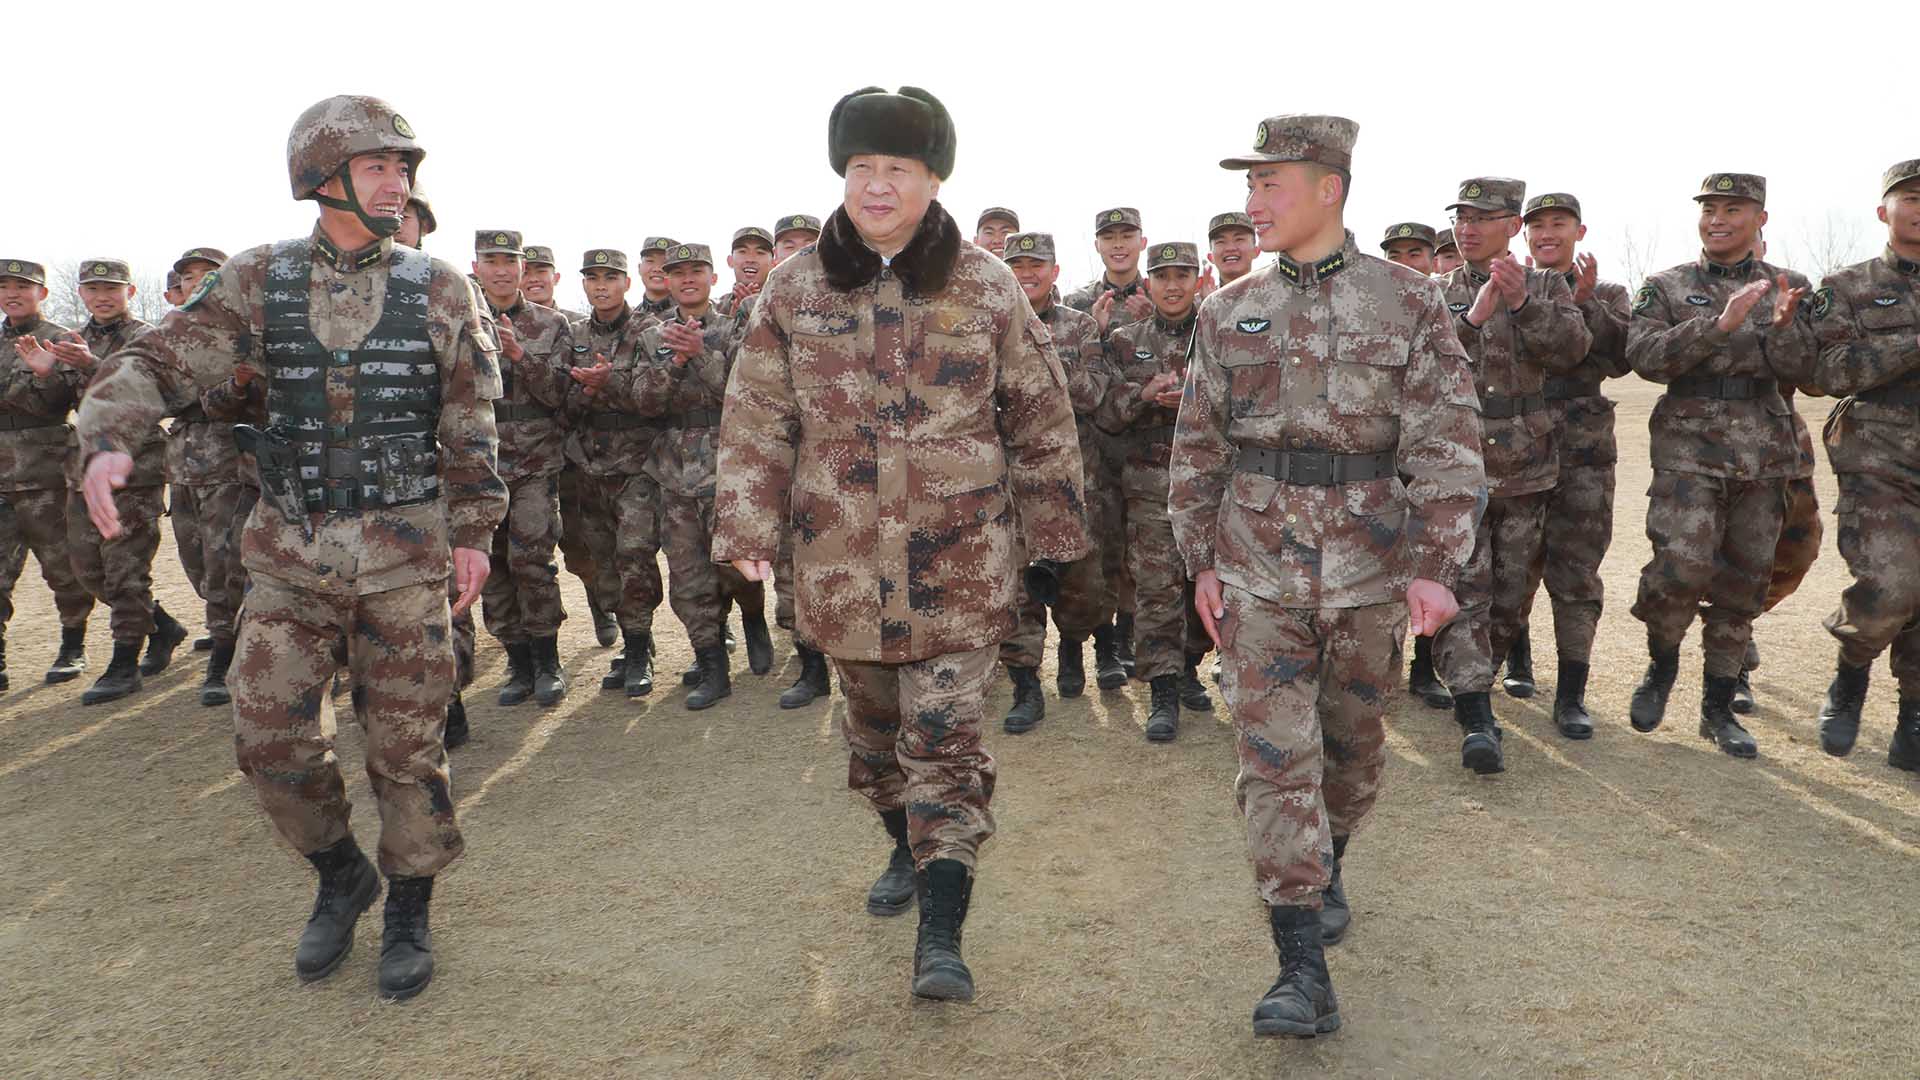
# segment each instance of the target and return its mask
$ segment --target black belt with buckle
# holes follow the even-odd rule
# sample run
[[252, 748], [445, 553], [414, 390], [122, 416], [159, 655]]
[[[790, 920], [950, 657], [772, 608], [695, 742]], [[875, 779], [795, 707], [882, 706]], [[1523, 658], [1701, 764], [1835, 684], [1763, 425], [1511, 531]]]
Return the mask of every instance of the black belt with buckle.
[[644, 417], [629, 413], [615, 412], [597, 412], [590, 414], [589, 425], [595, 430], [632, 430], [656, 426], [658, 422], [656, 418]]
[[553, 412], [543, 406], [496, 402], [494, 406], [494, 416], [496, 423], [505, 422], [517, 422], [537, 420], [552, 420]]
[[1484, 395], [1481, 400], [1481, 414], [1484, 419], [1507, 419], [1546, 409], [1546, 397], [1541, 395], [1531, 395], [1512, 397], [1493, 395]]
[[1775, 379], [1749, 376], [1700, 376], [1676, 378], [1668, 384], [1667, 392], [1676, 396], [1728, 400], [1749, 400], [1776, 394], [1778, 385]]
[[714, 427], [720, 424], [722, 414], [720, 410], [710, 409], [694, 409], [685, 411], [670, 418], [670, 422], [680, 429]]
[[1856, 400], [1874, 404], [1905, 407], [1920, 405], [1920, 385], [1909, 384], [1880, 387], [1856, 395]]
[[1252, 447], [1239, 449], [1235, 467], [1237, 471], [1263, 474], [1283, 483], [1311, 486], [1326, 486], [1388, 478], [1396, 474], [1395, 453], [1349, 454], [1313, 451], [1295, 451]]
[[1585, 397], [1598, 396], [1601, 392], [1599, 380], [1586, 380], [1568, 377], [1550, 377], [1545, 380], [1543, 391], [1544, 397], [1549, 401], [1562, 401]]
[[37, 429], [64, 425], [67, 421], [63, 418], [56, 419], [15, 413], [0, 412], [0, 431], [11, 431]]

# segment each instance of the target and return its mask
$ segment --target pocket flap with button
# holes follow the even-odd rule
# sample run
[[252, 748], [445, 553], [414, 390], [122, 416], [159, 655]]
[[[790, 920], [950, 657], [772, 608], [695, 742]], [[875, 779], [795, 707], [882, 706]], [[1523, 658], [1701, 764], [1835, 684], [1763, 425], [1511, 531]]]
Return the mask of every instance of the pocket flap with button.
[[1888, 306], [1875, 305], [1870, 299], [1855, 305], [1855, 311], [1862, 327], [1869, 330], [1893, 330], [1914, 325], [1915, 315], [1910, 305], [1904, 303]]
[[1230, 484], [1230, 495], [1236, 505], [1256, 513], [1264, 513], [1274, 499], [1280, 485], [1272, 478], [1259, 473], [1235, 471]]
[[1404, 486], [1400, 478], [1391, 476], [1376, 480], [1343, 484], [1343, 490], [1348, 511], [1357, 516], [1373, 517], [1405, 510], [1409, 506]]
[[948, 526], [981, 525], [997, 520], [1007, 512], [1009, 503], [1005, 488], [999, 482], [948, 497], [943, 501], [947, 511], [944, 520]]

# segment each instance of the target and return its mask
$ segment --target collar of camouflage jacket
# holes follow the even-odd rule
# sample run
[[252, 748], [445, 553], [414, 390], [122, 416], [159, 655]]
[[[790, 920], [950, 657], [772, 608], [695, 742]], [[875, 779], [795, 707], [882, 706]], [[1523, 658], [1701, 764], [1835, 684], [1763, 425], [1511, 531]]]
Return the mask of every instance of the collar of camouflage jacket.
[[962, 237], [955, 222], [938, 201], [934, 199], [909, 244], [887, 264], [860, 237], [842, 206], [825, 223], [817, 248], [829, 285], [838, 291], [851, 291], [876, 281], [884, 265], [898, 275], [910, 294], [926, 297], [943, 291], [960, 255]]
[[1356, 259], [1355, 236], [1347, 229], [1340, 249], [1310, 264], [1300, 263], [1287, 256], [1284, 252], [1276, 253], [1274, 267], [1277, 274], [1294, 284], [1303, 288], [1315, 286], [1333, 276]]
[[382, 238], [371, 245], [352, 251], [342, 251], [331, 240], [316, 222], [312, 240], [315, 260], [326, 262], [339, 272], [357, 272], [386, 261], [392, 251], [393, 241], [391, 237]]
[[10, 317], [0, 321], [0, 333], [9, 338], [22, 336], [33, 333], [41, 327], [43, 320], [37, 313], [16, 324]]
[[1899, 272], [1911, 276], [1920, 276], [1920, 262], [1909, 260], [1899, 255], [1892, 247], [1888, 246], [1885, 251], [1884, 258], [1888, 265]]
[[630, 304], [623, 302], [620, 312], [612, 320], [602, 320], [597, 311], [591, 314], [591, 326], [596, 329], [617, 334], [623, 329], [630, 319], [634, 309]]
[[1746, 278], [1751, 276], [1757, 261], [1751, 253], [1735, 264], [1722, 264], [1711, 259], [1703, 252], [1699, 259], [1699, 267], [1710, 276], [1730, 278]]

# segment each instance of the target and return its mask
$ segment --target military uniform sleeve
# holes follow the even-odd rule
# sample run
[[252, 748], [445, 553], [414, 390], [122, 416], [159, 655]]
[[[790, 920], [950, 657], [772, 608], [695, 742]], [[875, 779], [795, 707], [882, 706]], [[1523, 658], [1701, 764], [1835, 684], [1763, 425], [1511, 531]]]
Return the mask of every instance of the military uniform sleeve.
[[1051, 337], [1022, 294], [1016, 294], [1000, 344], [996, 396], [1013, 497], [1030, 558], [1070, 562], [1085, 557], [1092, 549], [1085, 514], [1082, 460], [1065, 373], [1053, 351]]
[[1628, 331], [1627, 358], [1632, 371], [1655, 383], [1665, 383], [1688, 372], [1727, 347], [1732, 336], [1718, 329], [1718, 315], [1699, 318], [1675, 318], [1667, 295], [1651, 279], [1640, 288], [1633, 301]]
[[1231, 482], [1236, 449], [1229, 439], [1231, 416], [1229, 402], [1230, 378], [1217, 362], [1218, 322], [1210, 313], [1211, 303], [1202, 306], [1195, 334], [1193, 355], [1188, 365], [1188, 376], [1177, 418], [1171, 458], [1168, 508], [1175, 537], [1189, 579], [1214, 566], [1216, 533], [1222, 500]]
[[256, 377], [243, 386], [231, 375], [201, 392], [200, 399], [202, 409], [211, 420], [230, 422], [241, 422], [257, 418], [264, 407], [264, 375]]
[[1108, 387], [1107, 366], [1100, 362], [1101, 345], [1097, 340], [1090, 322], [1074, 320], [1062, 324], [1062, 333], [1055, 336], [1056, 353], [1067, 373], [1070, 403], [1078, 416], [1091, 417], [1096, 413]]
[[1134, 347], [1129, 329], [1121, 327], [1112, 330], [1103, 343], [1099, 362], [1106, 366], [1106, 388], [1095, 414], [1095, 425], [1110, 433], [1124, 432], [1136, 422], [1150, 404], [1141, 397], [1142, 382], [1130, 380], [1126, 374], [1126, 359], [1133, 355]]
[[1530, 290], [1528, 302], [1509, 316], [1525, 359], [1549, 371], [1564, 373], [1575, 371], [1584, 362], [1592, 341], [1592, 336], [1563, 276], [1553, 272], [1533, 272], [1533, 282], [1545, 285]]
[[521, 360], [514, 364], [515, 377], [533, 400], [550, 409], [564, 409], [571, 378], [567, 373], [572, 357], [572, 337], [564, 319], [556, 314], [539, 341], [525, 345]]
[[[38, 376], [21, 361], [16, 360], [17, 368], [0, 389], [0, 402], [9, 412], [39, 418], [57, 420], [64, 419], [74, 407], [85, 377], [75, 379], [76, 372], [64, 365], [58, 365], [47, 376]], [[15, 347], [11, 341], [0, 345], [11, 353]]]
[[[1813, 376], [1819, 359], [1820, 347], [1812, 323], [1812, 285], [1805, 276], [1793, 271], [1785, 271], [1790, 287], [1806, 289], [1809, 295], [1803, 298], [1792, 319], [1782, 326], [1769, 325], [1764, 332], [1765, 349], [1768, 365], [1777, 380], [1790, 385], [1815, 384]], [[1774, 295], [1770, 293], [1759, 302], [1770, 310]]]
[[791, 305], [782, 275], [774, 275], [756, 303], [734, 361], [723, 409], [719, 445], [711, 558], [717, 562], [773, 559], [795, 467], [802, 417], [791, 382], [788, 333]]
[[[437, 435], [440, 446], [443, 492], [448, 504], [450, 546], [488, 551], [494, 531], [507, 512], [507, 491], [497, 467], [498, 444], [492, 401], [498, 396], [497, 361], [498, 344], [463, 275], [437, 272], [433, 278], [430, 319], [443, 322], [453, 339], [441, 358], [442, 404]], [[491, 374], [495, 385], [487, 386]]]
[[617, 372], [608, 384], [622, 408], [642, 417], [661, 417], [672, 411], [675, 399], [692, 361], [683, 366], [674, 364], [672, 357], [659, 355], [667, 348], [658, 330], [650, 328], [639, 339], [636, 362], [630, 372]]
[[1607, 288], [1605, 283], [1599, 283], [1592, 297], [1579, 306], [1592, 340], [1586, 358], [1591, 369], [1603, 379], [1626, 375], [1631, 370], [1626, 361], [1627, 332], [1630, 321], [1629, 298], [1623, 288]]
[[1880, 386], [1920, 368], [1920, 327], [1908, 324], [1893, 332], [1873, 333], [1863, 326], [1847, 281], [1826, 282], [1813, 299], [1813, 323], [1820, 348], [1812, 381], [1823, 393], [1835, 397], [1852, 396]]
[[1479, 506], [1487, 495], [1478, 404], [1466, 351], [1460, 343], [1436, 285], [1412, 346], [1403, 392], [1397, 471], [1406, 478], [1410, 509], [1402, 548], [1408, 579], [1425, 578], [1453, 589], [1472, 552]]

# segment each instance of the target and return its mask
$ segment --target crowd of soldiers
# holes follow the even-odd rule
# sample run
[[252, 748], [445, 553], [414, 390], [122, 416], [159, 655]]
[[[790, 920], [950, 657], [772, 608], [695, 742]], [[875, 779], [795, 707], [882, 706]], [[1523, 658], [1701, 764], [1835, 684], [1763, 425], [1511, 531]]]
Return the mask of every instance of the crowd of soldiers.
[[600, 645], [622, 645], [601, 687], [636, 698], [653, 690], [653, 614], [666, 598], [694, 649], [684, 706], [703, 710], [731, 694], [729, 610], [738, 607], [749, 670], [772, 670], [764, 582], [800, 662], [779, 706], [799, 709], [830, 693], [829, 661], [848, 701], [849, 785], [871, 801], [894, 848], [866, 903], [875, 915], [921, 908], [914, 992], [970, 1000], [974, 984], [958, 950], [996, 771], [978, 736], [994, 658], [1014, 686], [1005, 731], [1031, 732], [1046, 715], [1038, 674], [1052, 618], [1061, 698], [1083, 694], [1088, 639], [1099, 690], [1146, 684], [1148, 741], [1175, 740], [1183, 711], [1213, 707], [1200, 667], [1210, 651], [1240, 739], [1238, 795], [1283, 971], [1254, 1014], [1257, 1033], [1314, 1036], [1340, 1026], [1323, 951], [1350, 927], [1340, 860], [1379, 791], [1386, 692], [1403, 685], [1459, 722], [1463, 768], [1497, 774], [1506, 764], [1491, 692], [1534, 693], [1528, 611], [1545, 583], [1558, 658], [1553, 723], [1570, 740], [1595, 734], [1585, 698], [1612, 526], [1616, 448], [1606, 380], [1635, 373], [1666, 388], [1652, 419], [1647, 563], [1632, 611], [1647, 627], [1648, 668], [1627, 710], [1636, 731], [1660, 726], [1692, 620], [1703, 621], [1702, 738], [1749, 759], [1753, 620], [1795, 590], [1820, 548], [1811, 441], [1795, 392], [1840, 398], [1824, 433], [1840, 486], [1840, 549], [1856, 579], [1826, 626], [1840, 642], [1839, 666], [1818, 721], [1829, 754], [1852, 750], [1874, 657], [1891, 647], [1901, 695], [1889, 763], [1920, 770], [1920, 450], [1920, 160], [1893, 165], [1879, 184], [1886, 253], [1828, 276], [1822, 287], [1764, 260], [1765, 179], [1714, 172], [1696, 194], [1702, 255], [1629, 289], [1600, 278], [1577, 197], [1490, 175], [1461, 181], [1447, 206], [1451, 229], [1397, 222], [1367, 256], [1343, 221], [1356, 124], [1338, 117], [1273, 116], [1224, 168], [1248, 173], [1248, 208], [1215, 215], [1199, 243], [1148, 239], [1138, 210], [1115, 206], [1094, 216], [1100, 277], [1063, 295], [1055, 239], [1002, 206], [980, 212], [969, 244], [935, 197], [954, 160], [951, 118], [925, 91], [866, 89], [835, 107], [828, 141], [848, 198], [828, 220], [797, 213], [732, 235], [723, 296], [711, 247], [659, 236], [582, 253], [583, 313], [554, 305], [560, 261], [513, 229], [479, 229], [467, 276], [417, 251], [435, 224], [410, 126], [377, 98], [328, 98], [298, 121], [288, 147], [293, 194], [322, 207], [314, 234], [240, 254], [190, 248], [167, 279], [174, 313], [154, 331], [127, 314], [133, 278], [122, 260], [87, 259], [77, 279], [90, 321], [76, 332], [43, 321], [44, 267], [0, 258], [6, 349], [0, 356], [0, 621], [29, 547], [55, 594], [64, 634], [48, 682], [77, 677], [93, 600], [112, 608], [113, 659], [83, 701], [123, 698], [164, 667], [188, 632], [151, 598], [165, 483], [187, 577], [206, 604], [204, 704], [234, 703], [241, 763], [281, 832], [320, 872], [321, 891], [295, 961], [303, 980], [337, 969], [381, 878], [354, 842], [318, 699], [329, 680], [351, 684], [384, 821], [378, 865], [390, 882], [380, 993], [407, 998], [432, 976], [426, 912], [434, 874], [460, 853], [443, 751], [465, 740], [475, 601], [508, 658], [500, 705], [562, 700], [560, 555], [582, 584]]

